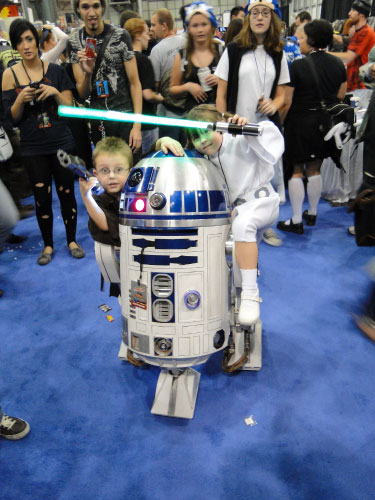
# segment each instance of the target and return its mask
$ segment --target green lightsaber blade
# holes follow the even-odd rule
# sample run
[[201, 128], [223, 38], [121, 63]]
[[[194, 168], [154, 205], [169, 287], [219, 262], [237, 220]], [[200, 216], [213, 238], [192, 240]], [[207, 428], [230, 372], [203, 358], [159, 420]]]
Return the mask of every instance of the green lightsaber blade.
[[58, 115], [65, 117], [71, 117], [91, 119], [117, 121], [121, 122], [138, 123], [157, 125], [164, 125], [169, 126], [190, 128], [207, 129], [208, 125], [213, 125], [206, 122], [202, 122], [191, 120], [145, 115], [106, 110], [91, 109], [60, 105], [58, 108]]

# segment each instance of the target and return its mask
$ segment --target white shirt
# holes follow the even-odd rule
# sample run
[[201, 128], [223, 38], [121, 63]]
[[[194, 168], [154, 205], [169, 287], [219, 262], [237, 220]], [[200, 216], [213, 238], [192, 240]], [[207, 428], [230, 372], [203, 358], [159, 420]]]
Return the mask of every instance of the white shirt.
[[262, 135], [258, 136], [244, 136], [240, 135], [233, 137], [228, 133], [223, 134], [223, 141], [220, 149], [216, 154], [208, 157], [214, 164], [218, 168], [223, 171], [229, 190], [230, 198], [232, 203], [239, 197], [248, 192], [259, 188], [270, 182], [274, 175], [274, 169], [273, 165], [277, 163], [284, 150], [284, 140], [278, 128], [271, 121], [267, 120], [260, 123], [264, 129]]
[[59, 57], [66, 48], [69, 35], [67, 34], [57, 27], [52, 27], [51, 31], [52, 31], [54, 35], [57, 42], [56, 46], [47, 52], [43, 52], [40, 59], [50, 63], [61, 64]]
[[149, 57], [153, 66], [155, 78], [155, 82], [160, 82], [165, 73], [172, 68], [175, 56], [179, 50], [185, 48], [187, 39], [184, 33], [181, 35], [176, 35], [162, 39], [158, 44], [153, 47]]
[[[265, 116], [256, 112], [259, 99], [264, 96], [267, 100], [270, 96], [276, 72], [272, 58], [266, 52], [262, 45], [257, 47], [255, 51], [248, 51], [242, 57], [239, 69], [238, 82], [238, 91], [236, 109], [236, 113], [248, 119], [250, 123], [258, 123], [266, 118]], [[228, 81], [229, 63], [228, 53], [226, 49], [218, 64], [215, 74], [223, 80]], [[290, 81], [289, 72], [285, 53], [283, 53], [279, 78], [278, 85], [285, 84]]]

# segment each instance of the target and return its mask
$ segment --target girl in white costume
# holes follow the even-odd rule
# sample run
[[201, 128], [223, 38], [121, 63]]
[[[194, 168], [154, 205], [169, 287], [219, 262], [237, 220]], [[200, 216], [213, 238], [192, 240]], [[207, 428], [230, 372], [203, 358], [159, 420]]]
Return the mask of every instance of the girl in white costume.
[[[242, 282], [241, 304], [239, 314], [239, 322], [243, 325], [253, 325], [259, 318], [259, 294], [257, 283], [258, 243], [262, 237], [263, 231], [277, 220], [279, 209], [279, 196], [274, 190], [270, 182], [274, 174], [274, 165], [282, 155], [284, 148], [284, 141], [278, 128], [267, 119], [259, 124], [264, 128], [261, 136], [236, 136], [198, 129], [187, 129], [189, 143], [202, 154], [207, 156], [210, 161], [222, 171], [229, 189], [230, 198], [234, 207], [232, 229], [235, 245], [235, 258], [241, 272]], [[216, 122], [223, 120], [222, 114], [212, 105], [203, 104], [190, 111], [186, 118], [193, 120]], [[247, 124], [247, 119], [236, 115], [230, 121], [243, 125]]]

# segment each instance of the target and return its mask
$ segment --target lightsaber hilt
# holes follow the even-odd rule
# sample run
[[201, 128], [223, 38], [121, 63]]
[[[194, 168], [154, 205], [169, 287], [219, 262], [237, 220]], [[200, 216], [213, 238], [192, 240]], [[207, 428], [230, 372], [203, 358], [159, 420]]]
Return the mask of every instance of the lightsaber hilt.
[[228, 133], [232, 135], [241, 135], [258, 136], [262, 135], [263, 131], [263, 126], [256, 124], [252, 124], [240, 125], [228, 122], [216, 122], [207, 126], [208, 129], [211, 130], [223, 133]]

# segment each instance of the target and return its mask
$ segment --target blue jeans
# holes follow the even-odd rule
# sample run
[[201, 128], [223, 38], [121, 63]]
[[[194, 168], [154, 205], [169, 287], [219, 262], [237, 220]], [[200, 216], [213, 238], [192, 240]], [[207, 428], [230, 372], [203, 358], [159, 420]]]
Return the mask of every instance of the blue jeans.
[[19, 213], [13, 200], [8, 191], [0, 179], [0, 247], [1, 247], [11, 232], [12, 228], [16, 225], [19, 219]]

